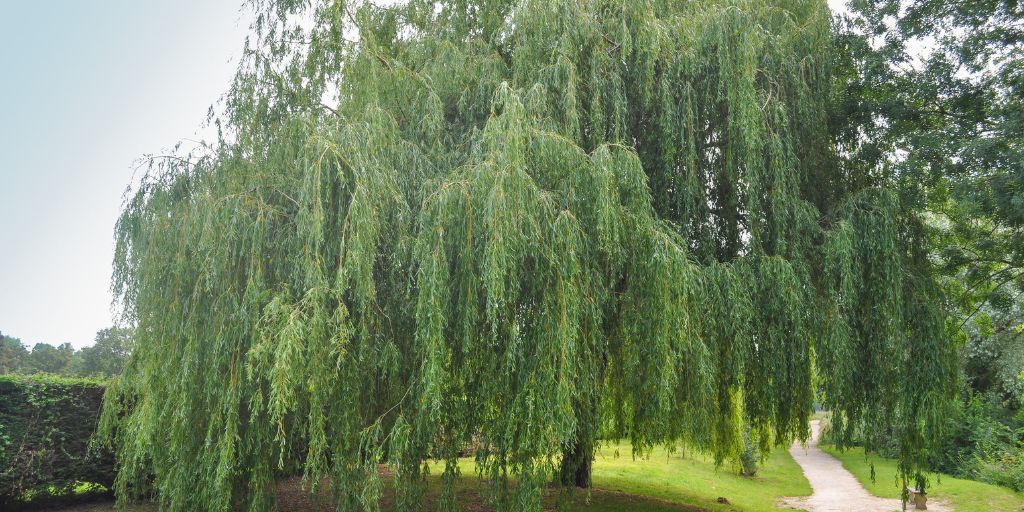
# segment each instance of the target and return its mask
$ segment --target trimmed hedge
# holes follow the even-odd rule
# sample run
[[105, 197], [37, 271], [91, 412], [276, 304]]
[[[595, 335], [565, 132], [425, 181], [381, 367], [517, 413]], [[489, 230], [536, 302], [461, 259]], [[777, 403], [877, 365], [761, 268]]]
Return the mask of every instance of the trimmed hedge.
[[114, 478], [114, 457], [108, 450], [90, 449], [90, 440], [96, 428], [104, 391], [104, 381], [88, 379], [72, 379], [49, 376], [28, 376], [0, 375], [0, 510], [29, 502], [50, 501], [71, 498], [87, 490], [105, 492], [111, 488]]

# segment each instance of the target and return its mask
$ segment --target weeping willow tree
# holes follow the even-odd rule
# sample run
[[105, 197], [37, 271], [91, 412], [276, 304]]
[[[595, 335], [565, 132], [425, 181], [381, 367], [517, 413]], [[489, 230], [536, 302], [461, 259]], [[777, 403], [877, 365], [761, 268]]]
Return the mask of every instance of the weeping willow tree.
[[127, 202], [117, 226], [114, 283], [127, 320], [137, 326], [138, 351], [107, 397], [101, 430], [118, 448], [120, 499], [154, 496], [169, 510], [271, 510], [275, 477], [301, 472], [312, 486], [328, 484], [343, 510], [376, 510], [384, 486], [393, 484], [398, 510], [419, 510], [429, 469], [442, 472], [441, 509], [453, 510], [457, 459], [472, 442], [476, 465], [498, 510], [540, 511], [541, 489], [551, 481], [587, 487], [597, 440], [627, 437], [638, 454], [662, 444], [706, 451], [721, 462], [742, 452], [745, 434], [763, 449], [804, 438], [815, 391], [836, 416], [840, 438], [859, 428], [872, 437], [876, 425], [897, 425], [904, 475], [913, 475], [953, 382], [953, 354], [916, 222], [892, 193], [844, 167], [833, 140], [830, 14], [824, 1], [694, 0], [414, 0], [389, 8], [361, 2], [253, 1], [253, 35], [218, 122], [220, 141], [208, 152], [156, 160]]

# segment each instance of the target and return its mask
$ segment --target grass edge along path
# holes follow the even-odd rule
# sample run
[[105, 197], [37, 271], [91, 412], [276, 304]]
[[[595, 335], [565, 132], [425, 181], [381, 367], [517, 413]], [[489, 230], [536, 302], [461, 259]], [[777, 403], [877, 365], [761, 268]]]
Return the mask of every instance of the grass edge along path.
[[[957, 478], [943, 474], [929, 474], [929, 501], [936, 500], [949, 504], [955, 512], [1024, 512], [1024, 495], [1003, 487], [976, 481]], [[900, 498], [900, 488], [896, 479], [896, 461], [873, 455], [866, 457], [862, 448], [852, 448], [841, 452], [831, 445], [820, 445], [822, 450], [839, 460], [847, 471], [851, 472], [864, 487], [873, 495], [889, 498]], [[871, 481], [870, 463], [874, 464], [876, 476], [874, 482]]]
[[[812, 490], [800, 467], [786, 449], [776, 448], [763, 463], [756, 477], [744, 477], [728, 462], [719, 467], [711, 460], [697, 453], [669, 453], [663, 448], [655, 448], [649, 457], [634, 459], [627, 444], [604, 445], [599, 451], [594, 464], [593, 481], [595, 488], [658, 498], [677, 503], [696, 506], [714, 511], [770, 512], [789, 509], [779, 508], [778, 503], [782, 497], [810, 496]], [[723, 504], [716, 502], [719, 497], [726, 498], [729, 503]], [[616, 449], [620, 456], [614, 457]]]

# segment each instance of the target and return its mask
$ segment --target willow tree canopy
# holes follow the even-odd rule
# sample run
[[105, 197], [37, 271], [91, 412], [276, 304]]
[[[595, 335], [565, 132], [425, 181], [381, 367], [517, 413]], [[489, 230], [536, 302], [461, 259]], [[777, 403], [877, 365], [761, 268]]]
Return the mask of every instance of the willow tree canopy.
[[499, 510], [540, 510], [540, 489], [561, 471], [563, 483], [585, 483], [596, 439], [626, 436], [638, 451], [663, 443], [702, 449], [723, 460], [741, 451], [745, 430], [765, 449], [804, 436], [816, 388], [845, 433], [864, 425], [869, 435], [894, 424], [909, 473], [953, 380], [953, 358], [915, 223], [891, 193], [847, 172], [832, 143], [830, 14], [824, 1], [414, 0], [396, 7], [289, 0], [257, 0], [252, 42], [226, 100], [219, 144], [206, 155], [159, 159], [130, 198], [118, 223], [114, 283], [139, 342], [129, 368], [108, 397], [103, 426], [118, 444], [120, 498], [155, 493], [169, 510], [269, 509], [274, 476], [301, 470], [313, 485], [327, 478], [343, 510], [374, 509], [384, 484], [377, 463], [391, 464], [400, 510], [418, 509], [428, 461], [443, 460], [442, 508], [451, 507], [457, 457], [472, 441], [478, 470], [491, 483]]

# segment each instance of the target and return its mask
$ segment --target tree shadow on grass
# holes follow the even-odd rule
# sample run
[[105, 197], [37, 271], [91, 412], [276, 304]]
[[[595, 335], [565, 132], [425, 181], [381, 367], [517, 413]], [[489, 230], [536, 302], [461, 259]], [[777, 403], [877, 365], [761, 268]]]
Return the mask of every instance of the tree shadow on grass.
[[[589, 494], [581, 489], [571, 495], [569, 510], [583, 512], [707, 512], [705, 508], [683, 505], [660, 499], [595, 488]], [[278, 482], [276, 499], [280, 512], [334, 512], [337, 506], [326, 484], [320, 487], [316, 493], [311, 493], [300, 477], [285, 478]], [[455, 495], [462, 512], [491, 512], [495, 509], [487, 501], [487, 483], [474, 477], [462, 477], [456, 484]], [[46, 509], [51, 511], [68, 512], [115, 512], [114, 503], [109, 502]], [[437, 509], [440, 483], [438, 478], [432, 477], [425, 497], [423, 511], [428, 512]], [[386, 512], [395, 511], [393, 490], [385, 484], [381, 499], [381, 511]], [[552, 488], [545, 492], [543, 503], [545, 511], [555, 511], [560, 490]], [[156, 512], [159, 508], [154, 504], [143, 503], [129, 506], [127, 512]]]
[[[601, 489], [594, 489], [589, 493], [579, 489], [571, 495], [569, 510], [584, 512], [618, 512], [622, 511], [645, 512], [701, 512], [707, 509], [674, 503], [666, 500]], [[314, 511], [319, 512], [333, 512], [336, 506], [328, 491], [322, 489], [313, 495], [304, 487], [299, 477], [279, 481], [277, 492], [277, 502], [282, 512]], [[462, 477], [456, 483], [455, 490], [456, 500], [463, 512], [491, 512], [495, 509], [488, 502], [487, 483], [474, 477]], [[432, 476], [424, 501], [423, 511], [437, 510], [440, 483], [438, 478]], [[555, 511], [561, 490], [553, 488], [545, 491], [543, 503], [545, 511]], [[381, 511], [386, 512], [395, 511], [393, 491], [385, 485], [381, 501]]]

